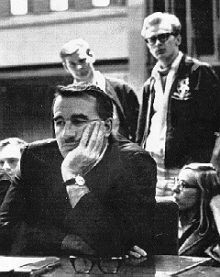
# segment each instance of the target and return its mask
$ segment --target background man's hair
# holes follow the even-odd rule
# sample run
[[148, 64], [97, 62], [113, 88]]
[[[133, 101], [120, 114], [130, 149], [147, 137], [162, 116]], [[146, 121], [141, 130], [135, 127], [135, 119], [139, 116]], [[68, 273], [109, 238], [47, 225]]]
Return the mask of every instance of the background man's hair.
[[88, 84], [79, 84], [75, 85], [63, 86], [58, 86], [55, 95], [52, 107], [53, 110], [54, 103], [56, 99], [59, 95], [63, 97], [79, 97], [83, 98], [88, 99], [92, 97], [96, 99], [96, 104], [97, 112], [99, 116], [102, 120], [105, 120], [110, 117], [112, 118], [113, 116], [113, 104], [111, 98], [102, 90], [98, 87], [94, 85]]
[[14, 145], [20, 147], [20, 152], [22, 153], [24, 146], [27, 144], [26, 141], [23, 140], [17, 137], [11, 137], [4, 139], [0, 141], [0, 149], [1, 149], [7, 146], [8, 145]]
[[62, 46], [60, 52], [60, 56], [62, 59], [73, 54], [79, 50], [81, 48], [85, 48], [88, 55], [89, 55], [90, 52], [90, 48], [89, 43], [85, 40], [81, 38], [77, 38], [79, 39], [74, 39], [69, 41]]
[[168, 13], [156, 12], [148, 16], [144, 19], [144, 22], [141, 34], [143, 37], [146, 30], [147, 29], [152, 26], [159, 24], [164, 21], [167, 22], [169, 22], [171, 25], [173, 30], [172, 30], [176, 35], [180, 33], [182, 27], [178, 17], [173, 14]]

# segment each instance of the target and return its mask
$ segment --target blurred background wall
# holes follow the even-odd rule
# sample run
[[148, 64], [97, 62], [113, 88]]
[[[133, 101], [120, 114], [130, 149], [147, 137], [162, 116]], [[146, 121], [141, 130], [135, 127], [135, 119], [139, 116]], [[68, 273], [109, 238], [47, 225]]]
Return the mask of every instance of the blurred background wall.
[[144, 17], [155, 11], [165, 11], [175, 13], [181, 20], [183, 26], [182, 37], [183, 35], [182, 51], [212, 64], [220, 76], [220, 2], [216, 0], [102, 0], [1, 0], [0, 5], [0, 139], [11, 136], [17, 136], [29, 141], [53, 136], [51, 120], [51, 105], [56, 84], [67, 84], [72, 82], [71, 77], [63, 70], [59, 55], [60, 47], [69, 40], [80, 37], [86, 39], [89, 43], [96, 56], [95, 67], [106, 75], [124, 79], [134, 88], [141, 104], [141, 89], [144, 82], [148, 77], [155, 62], [150, 55], [140, 34]]

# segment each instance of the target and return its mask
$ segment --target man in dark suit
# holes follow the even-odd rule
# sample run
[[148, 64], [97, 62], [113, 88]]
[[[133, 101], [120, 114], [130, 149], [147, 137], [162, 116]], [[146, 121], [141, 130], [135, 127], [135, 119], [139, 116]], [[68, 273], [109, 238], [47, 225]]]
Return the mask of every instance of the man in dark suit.
[[125, 81], [110, 77], [106, 77], [99, 71], [94, 68], [95, 57], [94, 53], [91, 49], [88, 42], [81, 38], [77, 38], [69, 41], [63, 45], [61, 49], [60, 54], [62, 61], [63, 67], [72, 75], [73, 79], [73, 84], [85, 82], [95, 85], [99, 87], [112, 99], [113, 103], [113, 127], [112, 129], [115, 134], [119, 133], [134, 142], [136, 133], [138, 116], [139, 108], [139, 104], [136, 93], [134, 91]]
[[215, 132], [218, 132], [220, 125], [220, 90], [218, 78], [209, 64], [205, 63], [193, 58], [184, 55], [179, 49], [181, 42], [181, 24], [179, 20], [175, 15], [166, 13], [157, 12], [150, 15], [145, 18], [142, 30], [142, 35], [150, 52], [158, 61], [153, 69], [150, 77], [144, 85], [142, 106], [140, 110], [137, 135], [137, 141], [145, 150], [149, 151], [157, 163], [158, 180], [156, 194], [161, 196], [173, 194], [171, 188], [174, 184], [173, 179], [178, 176], [179, 171], [185, 164], [193, 162], [209, 162], [210, 160], [215, 140]]
[[0, 205], [1, 205], [7, 192], [9, 187], [11, 183], [11, 177], [5, 172], [6, 171], [0, 168]]
[[[154, 161], [147, 152], [137, 145], [127, 140], [116, 140], [112, 133], [112, 117], [113, 109], [111, 99], [97, 87], [92, 85], [59, 87], [53, 105], [53, 119], [56, 139], [37, 141], [26, 146], [21, 159], [20, 174], [12, 184], [0, 210], [0, 244], [3, 253], [26, 255], [55, 255], [80, 253], [107, 256], [118, 256], [128, 253], [136, 244], [149, 254], [152, 250], [153, 227], [155, 202], [156, 166]], [[22, 223], [19, 227], [19, 233], [17, 227], [18, 223]]]
[[19, 138], [15, 137], [9, 137], [11, 138], [7, 138], [0, 141], [0, 205], [1, 205], [3, 201], [9, 187], [11, 183], [11, 179], [15, 177], [15, 175], [19, 173], [20, 167], [20, 160], [22, 152], [23, 149], [26, 143], [25, 141]]

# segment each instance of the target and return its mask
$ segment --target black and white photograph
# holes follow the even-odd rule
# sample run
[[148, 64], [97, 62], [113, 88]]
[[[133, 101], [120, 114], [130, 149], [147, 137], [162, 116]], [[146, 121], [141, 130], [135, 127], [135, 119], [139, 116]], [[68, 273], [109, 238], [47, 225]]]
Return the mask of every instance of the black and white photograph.
[[0, 276], [36, 276], [59, 277], [82, 276], [161, 277], [172, 276], [212, 277], [220, 276], [220, 0], [1, 0], [0, 5]]

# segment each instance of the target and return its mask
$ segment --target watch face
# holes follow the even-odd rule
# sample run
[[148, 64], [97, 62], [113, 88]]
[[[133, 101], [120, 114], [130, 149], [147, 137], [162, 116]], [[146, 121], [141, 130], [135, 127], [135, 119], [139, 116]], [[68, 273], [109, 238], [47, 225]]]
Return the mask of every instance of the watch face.
[[83, 186], [85, 183], [85, 179], [81, 176], [79, 175], [75, 177], [76, 184], [80, 185], [78, 186]]

